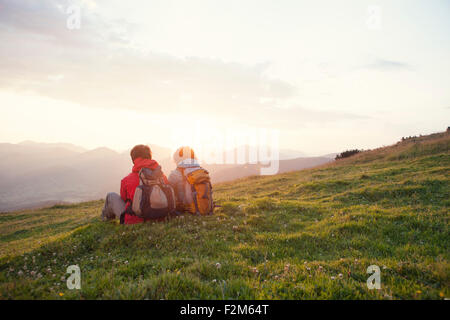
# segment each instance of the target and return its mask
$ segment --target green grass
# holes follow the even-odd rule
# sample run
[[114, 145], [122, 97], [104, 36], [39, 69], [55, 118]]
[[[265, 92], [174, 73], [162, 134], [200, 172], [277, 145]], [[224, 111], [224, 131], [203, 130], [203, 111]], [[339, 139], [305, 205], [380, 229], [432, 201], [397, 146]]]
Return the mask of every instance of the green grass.
[[[215, 186], [215, 197], [220, 207], [213, 217], [182, 216], [165, 223], [149, 223], [124, 227], [115, 222], [100, 222], [101, 201], [29, 211], [0, 214], [0, 299], [245, 299], [441, 299], [450, 297], [449, 232], [449, 214], [450, 138], [448, 133], [441, 133], [367, 152], [317, 168], [273, 176], [253, 177]], [[65, 278], [66, 267], [77, 263], [81, 267], [82, 290], [67, 290]], [[366, 285], [368, 266], [374, 264], [381, 268], [381, 290], [369, 290]]]

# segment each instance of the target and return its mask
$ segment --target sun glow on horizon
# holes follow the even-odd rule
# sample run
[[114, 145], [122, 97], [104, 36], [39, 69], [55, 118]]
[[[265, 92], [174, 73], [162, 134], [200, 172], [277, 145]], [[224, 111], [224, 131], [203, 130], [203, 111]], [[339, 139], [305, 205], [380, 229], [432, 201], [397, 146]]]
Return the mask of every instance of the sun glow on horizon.
[[204, 140], [215, 140], [214, 136], [224, 136], [226, 131], [243, 131], [247, 129], [278, 130], [280, 134], [280, 148], [294, 149], [310, 155], [328, 154], [350, 148], [372, 148], [396, 142], [403, 136], [425, 134], [445, 130], [450, 116], [450, 45], [448, 38], [450, 28], [449, 7], [445, 2], [395, 1], [377, 1], [383, 12], [382, 26], [374, 31], [367, 26], [367, 11], [370, 1], [350, 1], [345, 5], [334, 1], [254, 2], [231, 1], [197, 2], [136, 1], [131, 5], [123, 1], [74, 0], [73, 4], [80, 6], [82, 17], [80, 29], [68, 30], [64, 4], [45, 0], [37, 4], [27, 1], [5, 0], [0, 15], [0, 36], [6, 45], [0, 51], [0, 141], [17, 143], [25, 140], [72, 143], [91, 149], [104, 146], [119, 151], [126, 150], [138, 143], [150, 143], [174, 149], [183, 144], [199, 148], [206, 143], [214, 147], [214, 142], [201, 142], [190, 134], [195, 126], [203, 126]]

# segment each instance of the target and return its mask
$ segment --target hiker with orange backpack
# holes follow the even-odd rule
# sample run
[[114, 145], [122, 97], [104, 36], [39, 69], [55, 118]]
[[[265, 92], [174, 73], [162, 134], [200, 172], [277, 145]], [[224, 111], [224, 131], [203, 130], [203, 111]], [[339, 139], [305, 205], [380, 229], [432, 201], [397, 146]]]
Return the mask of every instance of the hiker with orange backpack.
[[175, 192], [176, 198], [176, 206], [178, 212], [186, 212], [199, 215], [208, 215], [213, 214], [214, 206], [212, 195], [212, 187], [210, 177], [208, 171], [201, 167], [195, 156], [194, 151], [189, 147], [180, 147], [174, 152], [173, 159], [177, 166], [177, 168], [171, 172], [168, 179]]
[[173, 188], [169, 185], [168, 181], [162, 170], [161, 166], [152, 158], [150, 147], [146, 145], [137, 145], [132, 149], [130, 153], [133, 164], [132, 172], [121, 181], [120, 196], [116, 193], [108, 193], [101, 216], [102, 220], [120, 219], [120, 224], [134, 224], [141, 223], [148, 220], [160, 220], [168, 217], [175, 212], [175, 196]]

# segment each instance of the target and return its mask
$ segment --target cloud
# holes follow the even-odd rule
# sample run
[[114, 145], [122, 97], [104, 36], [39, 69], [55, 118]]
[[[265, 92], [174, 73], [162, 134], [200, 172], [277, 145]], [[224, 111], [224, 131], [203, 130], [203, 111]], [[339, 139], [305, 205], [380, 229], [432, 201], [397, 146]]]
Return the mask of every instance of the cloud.
[[44, 96], [73, 102], [89, 107], [95, 107], [129, 109], [152, 113], [173, 113], [177, 112], [211, 114], [217, 117], [225, 117], [262, 126], [293, 126], [306, 121], [334, 121], [338, 119], [360, 119], [352, 115], [309, 110], [305, 108], [293, 107], [291, 101], [297, 97], [297, 88], [283, 80], [270, 78], [266, 74], [270, 64], [246, 65], [214, 59], [193, 57], [179, 58], [168, 55], [142, 51], [134, 48], [129, 40], [133, 26], [125, 20], [105, 21], [95, 11], [96, 6], [86, 1], [78, 2], [82, 9], [81, 30], [69, 30], [66, 26], [66, 9], [75, 2], [50, 0], [39, 1], [27, 0], [4, 0], [0, 15], [0, 36], [7, 45], [0, 53], [0, 88], [20, 92], [34, 92]]
[[[70, 30], [66, 28], [64, 8], [70, 2], [42, 1], [15, 1], [7, 0], [0, 16], [2, 29], [1, 36], [8, 37], [9, 46], [1, 55], [0, 67], [3, 71], [0, 80], [0, 87], [18, 90], [33, 91], [46, 96], [68, 100], [86, 105], [123, 108], [150, 111], [163, 110], [168, 111], [187, 106], [201, 111], [239, 109], [243, 106], [257, 106], [260, 96], [267, 96], [276, 99], [290, 98], [296, 89], [284, 81], [268, 79], [264, 74], [268, 66], [248, 66], [211, 59], [204, 59], [193, 57], [182, 59], [163, 54], [145, 53], [128, 47], [126, 31], [117, 31], [123, 29], [124, 21], [106, 23], [92, 13], [82, 16], [82, 26], [80, 30]], [[58, 75], [59, 82], [55, 86], [54, 75]], [[190, 101], [183, 100], [186, 95], [191, 96]]]
[[373, 63], [366, 65], [366, 68], [378, 70], [383, 71], [394, 71], [399, 70], [397, 71], [406, 70], [412, 70], [413, 68], [409, 64], [397, 61], [381, 59], [376, 59]]
[[263, 124], [268, 127], [274, 127], [286, 129], [293, 129], [305, 126], [311, 124], [321, 124], [337, 122], [358, 121], [363, 121], [371, 118], [367, 116], [350, 113], [325, 110], [321, 110], [294, 105], [287, 109], [276, 109], [278, 108], [263, 109], [259, 111], [257, 116], [252, 119], [251, 125]]

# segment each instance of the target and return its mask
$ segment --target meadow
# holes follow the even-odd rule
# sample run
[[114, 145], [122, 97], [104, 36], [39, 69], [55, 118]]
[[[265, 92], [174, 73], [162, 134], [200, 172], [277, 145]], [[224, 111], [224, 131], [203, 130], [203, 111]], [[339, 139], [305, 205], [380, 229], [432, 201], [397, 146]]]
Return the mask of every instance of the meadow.
[[[0, 299], [439, 299], [450, 298], [449, 229], [450, 161], [450, 134], [447, 132], [404, 140], [392, 146], [364, 152], [317, 168], [271, 176], [256, 176], [214, 186], [214, 196], [219, 207], [213, 216], [202, 217], [183, 215], [165, 222], [125, 226], [99, 220], [103, 200], [71, 205], [0, 214]], [[81, 290], [69, 290], [66, 285], [68, 265], [79, 265], [81, 272]], [[369, 265], [378, 265], [381, 271], [381, 289], [369, 290], [365, 281], [371, 275], [366, 272]]]

